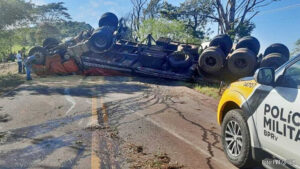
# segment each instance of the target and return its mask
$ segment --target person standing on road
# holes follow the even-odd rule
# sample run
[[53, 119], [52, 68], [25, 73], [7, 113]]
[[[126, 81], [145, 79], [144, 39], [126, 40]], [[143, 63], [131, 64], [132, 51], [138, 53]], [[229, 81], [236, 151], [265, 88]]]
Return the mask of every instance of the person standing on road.
[[26, 74], [26, 78], [28, 81], [33, 79], [31, 77], [31, 72], [32, 66], [35, 62], [36, 60], [34, 55], [31, 55], [33, 56], [29, 56], [26, 60], [25, 62]]
[[22, 72], [22, 60], [21, 51], [17, 51], [19, 52], [16, 54], [16, 57], [18, 65], [18, 73], [21, 74]]

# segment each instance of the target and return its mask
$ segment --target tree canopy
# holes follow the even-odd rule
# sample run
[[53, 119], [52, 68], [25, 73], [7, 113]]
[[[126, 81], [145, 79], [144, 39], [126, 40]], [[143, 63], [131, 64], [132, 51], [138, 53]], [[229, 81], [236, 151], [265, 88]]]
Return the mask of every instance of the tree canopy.
[[218, 23], [219, 33], [226, 33], [231, 35], [233, 39], [237, 36], [241, 37], [252, 34], [250, 33], [255, 29], [255, 25], [252, 20], [262, 9], [264, 7], [274, 2], [280, 0], [228, 0], [224, 1], [218, 0], [213, 0], [212, 5], [215, 11], [204, 16], [209, 18], [213, 21]]
[[[264, 7], [278, 0], [208, 0], [184, 0], [178, 7], [166, 1], [158, 0], [137, 0], [132, 0], [133, 4], [133, 11], [129, 21], [131, 20], [134, 25], [138, 25], [149, 18], [156, 19], [164, 18], [171, 21], [176, 20], [181, 21], [185, 26], [185, 31], [190, 33], [191, 36], [202, 39], [209, 35], [210, 32], [208, 23], [213, 22], [218, 23], [218, 34], [227, 34], [231, 35], [232, 39], [237, 39], [244, 36], [250, 35], [255, 28], [255, 24], [251, 21]], [[141, 16], [140, 12], [138, 16], [136, 11], [144, 11], [144, 16]], [[135, 26], [133, 31], [139, 31], [139, 26]]]
[[0, 30], [6, 29], [10, 26], [16, 26], [16, 25], [25, 23], [31, 20], [32, 18], [32, 16], [33, 4], [26, 2], [22, 0], [1, 0], [0, 3]]
[[36, 6], [35, 10], [35, 14], [37, 19], [37, 21], [42, 23], [47, 22], [54, 23], [68, 20], [72, 19], [70, 15], [67, 11], [68, 9], [65, 7], [63, 2], [59, 2], [55, 3], [51, 3], [39, 6]]
[[148, 19], [143, 22], [138, 32], [138, 38], [142, 40], [146, 38], [148, 34], [151, 34], [156, 40], [161, 37], [166, 37], [170, 38], [175, 41], [179, 41], [183, 43], [200, 43], [201, 39], [195, 38], [186, 31], [184, 23], [180, 21], [174, 20], [169, 20], [162, 18], [158, 19]]
[[28, 47], [36, 45], [41, 45], [44, 39], [49, 37], [53, 37], [59, 39], [59, 40], [67, 37], [71, 37], [75, 36], [84, 30], [92, 29], [92, 27], [84, 22], [80, 22], [70, 21], [71, 19], [70, 15], [67, 8], [65, 7], [63, 2], [51, 3], [43, 5], [35, 5], [27, 1], [23, 0], [0, 0], [0, 5], [0, 58], [7, 57], [9, 53], [13, 52], [14, 46], [21, 46]]

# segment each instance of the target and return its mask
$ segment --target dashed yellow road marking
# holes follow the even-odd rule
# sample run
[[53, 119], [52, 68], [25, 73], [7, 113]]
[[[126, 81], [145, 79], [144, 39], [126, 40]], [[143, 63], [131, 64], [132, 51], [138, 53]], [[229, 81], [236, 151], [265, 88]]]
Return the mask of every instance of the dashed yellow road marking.
[[[99, 147], [98, 148], [99, 142], [99, 138], [98, 138], [96, 133], [94, 131], [92, 134], [92, 141], [91, 164], [91, 169], [100, 169], [101, 167], [101, 160], [97, 154], [97, 152], [95, 152]], [[98, 123], [98, 119], [97, 106], [97, 97], [92, 97], [92, 116], [91, 121], [92, 119], [92, 124]]]

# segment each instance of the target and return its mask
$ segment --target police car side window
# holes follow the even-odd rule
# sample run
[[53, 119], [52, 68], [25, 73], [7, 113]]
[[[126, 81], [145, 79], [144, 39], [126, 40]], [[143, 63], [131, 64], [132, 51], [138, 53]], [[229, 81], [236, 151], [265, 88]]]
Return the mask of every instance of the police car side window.
[[283, 77], [281, 84], [281, 86], [293, 88], [299, 88], [300, 84], [300, 61], [297, 62], [288, 68], [286, 70]]

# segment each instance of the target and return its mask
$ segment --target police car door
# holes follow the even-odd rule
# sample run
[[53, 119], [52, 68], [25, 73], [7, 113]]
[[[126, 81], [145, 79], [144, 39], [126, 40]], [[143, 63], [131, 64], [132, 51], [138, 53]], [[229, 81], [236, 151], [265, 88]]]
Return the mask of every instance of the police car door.
[[268, 86], [260, 86], [266, 89], [265, 92], [269, 92], [258, 107], [256, 112], [256, 116], [258, 136], [261, 143], [262, 148], [272, 154], [294, 165], [300, 166], [300, 96], [300, 62], [298, 58], [297, 60], [292, 63], [288, 66], [286, 68], [282, 75], [279, 76], [274, 87]]

